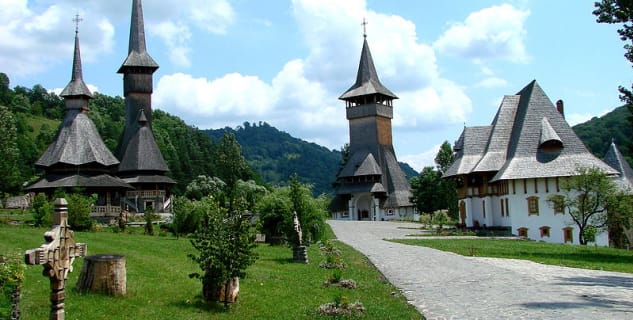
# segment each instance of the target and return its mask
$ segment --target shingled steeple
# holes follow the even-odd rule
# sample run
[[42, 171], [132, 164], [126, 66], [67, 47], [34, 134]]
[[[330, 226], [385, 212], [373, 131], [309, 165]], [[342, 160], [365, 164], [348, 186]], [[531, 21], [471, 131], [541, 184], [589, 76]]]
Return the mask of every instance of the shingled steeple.
[[127, 193], [124, 202], [131, 211], [143, 212], [150, 207], [157, 212], [168, 212], [170, 200], [169, 189], [176, 182], [165, 175], [168, 167], [155, 140], [152, 129], [152, 106], [151, 97], [153, 90], [153, 73], [158, 69], [158, 65], [147, 52], [145, 37], [143, 15], [141, 0], [133, 0], [130, 31], [128, 55], [118, 71], [123, 74], [125, 105], [125, 124], [124, 131], [119, 144], [117, 155], [121, 162], [118, 167], [117, 175], [136, 189]]
[[[119, 162], [104, 144], [94, 124], [87, 115], [88, 109], [88, 103], [92, 95], [83, 80], [78, 31], [76, 30], [71, 80], [60, 95], [64, 98], [66, 109], [65, 116], [53, 141], [34, 165], [45, 170], [44, 176], [26, 189], [32, 191], [42, 191], [51, 193], [57, 188], [73, 188], [78, 187], [88, 190], [101, 190], [98, 192], [109, 189], [131, 189], [131, 186], [120, 179], [112, 176], [109, 173]], [[79, 21], [77, 16], [74, 21]]]
[[379, 220], [397, 218], [413, 213], [413, 205], [410, 201], [411, 195], [410, 186], [396, 159], [392, 141], [393, 100], [399, 98], [380, 82], [369, 47], [365, 34], [355, 83], [338, 98], [346, 102], [346, 116], [349, 121], [349, 159], [339, 173], [337, 179], [337, 195], [331, 209], [350, 219], [367, 220]]

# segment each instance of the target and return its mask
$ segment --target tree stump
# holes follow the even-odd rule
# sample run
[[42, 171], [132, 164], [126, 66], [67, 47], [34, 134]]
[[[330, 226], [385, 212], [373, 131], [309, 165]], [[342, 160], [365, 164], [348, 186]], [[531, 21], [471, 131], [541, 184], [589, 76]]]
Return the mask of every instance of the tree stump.
[[125, 257], [120, 255], [104, 254], [94, 255], [85, 257], [83, 266], [77, 284], [77, 288], [79, 292], [84, 293], [88, 292], [101, 293], [113, 296], [122, 296], [126, 294], [126, 276]]

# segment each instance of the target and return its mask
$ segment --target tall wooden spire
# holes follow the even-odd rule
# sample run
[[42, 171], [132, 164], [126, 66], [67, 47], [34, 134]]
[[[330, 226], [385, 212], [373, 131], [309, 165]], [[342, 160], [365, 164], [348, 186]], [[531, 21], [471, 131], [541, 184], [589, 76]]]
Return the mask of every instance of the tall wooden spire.
[[[92, 94], [86, 85], [83, 80], [82, 66], [78, 33], [78, 24], [81, 20], [77, 14], [73, 20], [76, 24], [75, 32], [74, 49], [73, 62], [72, 67], [71, 80], [63, 90], [60, 95], [62, 97], [67, 98], [76, 97], [81, 98], [86, 100], [85, 106], [87, 107], [87, 99], [92, 98]], [[67, 107], [78, 108], [82, 106], [76, 104], [71, 104], [71, 107], [67, 102]]]

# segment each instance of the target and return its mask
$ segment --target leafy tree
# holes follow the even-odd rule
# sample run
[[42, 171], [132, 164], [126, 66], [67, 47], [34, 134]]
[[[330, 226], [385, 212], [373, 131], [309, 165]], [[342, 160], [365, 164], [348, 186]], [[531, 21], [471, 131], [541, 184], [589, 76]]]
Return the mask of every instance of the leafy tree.
[[[221, 140], [215, 155], [214, 160], [215, 162], [216, 176], [226, 183], [226, 189], [232, 193], [236, 188], [237, 182], [239, 180], [249, 180], [252, 176], [252, 172], [248, 164], [241, 154], [241, 147], [233, 134], [225, 132]], [[232, 198], [232, 194], [228, 196]]]
[[50, 226], [52, 222], [52, 216], [54, 208], [53, 204], [51, 203], [43, 193], [38, 193], [35, 197], [32, 204], [34, 223], [35, 227]]
[[186, 188], [185, 196], [192, 200], [199, 200], [204, 197], [213, 196], [217, 198], [222, 192], [226, 188], [226, 184], [220, 178], [216, 177], [211, 177], [204, 175], [200, 175], [188, 184]]
[[452, 149], [451, 145], [448, 141], [444, 141], [439, 150], [434, 160], [437, 166], [438, 171], [442, 174], [444, 174], [450, 166], [451, 166], [455, 159], [455, 155]]
[[193, 234], [199, 227], [202, 214], [198, 209], [202, 206], [196, 206], [197, 202], [184, 197], [175, 197], [173, 201], [174, 201], [172, 213], [173, 217], [172, 226], [171, 230], [177, 238], [181, 235]]
[[[625, 42], [624, 49], [626, 50], [624, 55], [629, 62], [633, 63], [633, 45], [630, 43], [633, 42], [633, 1], [627, 0], [603, 0], [594, 4], [596, 9], [592, 12], [597, 18], [597, 23], [621, 24], [621, 28], [617, 30], [621, 40]], [[619, 86], [620, 100], [624, 102], [633, 114], [633, 92], [623, 86]], [[633, 117], [629, 117], [630, 126], [633, 126]]]
[[0, 153], [2, 156], [2, 161], [0, 161], [0, 197], [5, 193], [12, 193], [18, 190], [20, 185], [20, 177], [18, 163], [19, 155], [19, 151], [17, 147], [17, 132], [12, 114], [5, 106], [0, 106]]
[[[458, 215], [458, 203], [455, 180], [450, 179], [441, 179], [439, 187], [441, 194], [441, 198], [444, 205], [448, 210], [448, 214], [450, 218], [457, 219]], [[455, 161], [455, 154], [450, 143], [448, 141], [444, 141], [439, 150], [434, 160], [436, 164], [437, 168], [442, 176]]]
[[254, 180], [242, 181], [241, 179], [237, 181], [236, 190], [236, 196], [242, 198], [246, 203], [246, 210], [253, 211], [257, 202], [266, 194], [269, 192], [264, 186], [258, 185]]
[[79, 193], [71, 193], [64, 196], [68, 203], [68, 223], [72, 228], [73, 230], [80, 231], [91, 230], [93, 226], [94, 222], [90, 215], [93, 206], [96, 201], [96, 195], [89, 196], [85, 196]]
[[[213, 198], [208, 197], [197, 201], [196, 205], [200, 206], [204, 212], [200, 228], [194, 235], [190, 242], [199, 253], [188, 255], [192, 260], [198, 264], [202, 272], [189, 274], [190, 276], [200, 279], [202, 283], [202, 293], [205, 301], [217, 301], [224, 300], [227, 307], [230, 281], [237, 277], [244, 277], [246, 268], [255, 262], [257, 255], [253, 250], [256, 245], [254, 231], [249, 221], [241, 214], [246, 206], [240, 201], [233, 205], [235, 210], [231, 211], [221, 207]], [[225, 295], [223, 300], [219, 295], [223, 287]]]
[[581, 245], [586, 245], [588, 241], [587, 236], [591, 233], [585, 230], [593, 228], [603, 229], [608, 225], [608, 208], [617, 208], [621, 206], [620, 201], [626, 199], [617, 188], [613, 180], [604, 174], [600, 169], [594, 167], [590, 168], [580, 167], [576, 169], [576, 175], [561, 180], [560, 184], [561, 194], [550, 195], [547, 199], [551, 206], [558, 208], [570, 216], [573, 222], [577, 225], [579, 230], [578, 237]]
[[421, 213], [427, 213], [432, 215], [435, 211], [446, 208], [446, 205], [442, 191], [441, 184], [441, 173], [432, 167], [428, 166], [423, 168], [423, 169], [419, 176], [412, 179], [411, 182], [411, 186], [413, 195], [413, 199], [418, 211]]
[[296, 212], [302, 228], [303, 239], [303, 243], [309, 244], [322, 238], [324, 234], [325, 228], [326, 211], [328, 200], [326, 196], [321, 196], [314, 199], [309, 185], [300, 183], [297, 176], [293, 175], [290, 179], [290, 185], [286, 187], [278, 187], [273, 189], [273, 191], [263, 196], [256, 206], [256, 211], [261, 214], [262, 228], [267, 235], [276, 236], [282, 235], [289, 241], [294, 242], [296, 235], [293, 224], [294, 212]]

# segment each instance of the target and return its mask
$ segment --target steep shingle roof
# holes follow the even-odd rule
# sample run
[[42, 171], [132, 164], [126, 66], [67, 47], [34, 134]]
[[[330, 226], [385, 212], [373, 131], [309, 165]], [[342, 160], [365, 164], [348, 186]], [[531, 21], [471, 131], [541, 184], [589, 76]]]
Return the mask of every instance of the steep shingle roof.
[[338, 98], [342, 100], [366, 95], [379, 94], [393, 99], [397, 99], [397, 96], [384, 86], [380, 81], [378, 77], [367, 41], [365, 37], [362, 49], [360, 61], [355, 84]]
[[79, 40], [77, 32], [75, 36], [74, 49], [74, 53], [71, 80], [63, 90], [60, 94], [61, 97], [74, 97], [72, 96], [91, 98], [92, 94], [86, 85], [83, 80], [82, 69]]
[[620, 187], [627, 188], [633, 191], [633, 170], [619, 150], [614, 142], [612, 142], [604, 158], [604, 162], [617, 171], [618, 171], [619, 175], [618, 183]]
[[367, 150], [362, 150], [364, 151], [353, 153], [346, 165], [340, 173], [338, 177], [351, 177], [356, 176], [377, 175], [381, 175], [382, 171], [374, 156]]
[[153, 135], [151, 128], [148, 124], [142, 109], [138, 118], [140, 126], [134, 135], [127, 144], [122, 157], [118, 169], [118, 173], [131, 172], [147, 171], [156, 172], [167, 172], [168, 168]]
[[[495, 119], [490, 127], [479, 127], [465, 128], [455, 147], [458, 151], [455, 163], [447, 171], [443, 177], [487, 171], [497, 171], [492, 181], [514, 179], [566, 176], [574, 175], [578, 166], [598, 167], [608, 173], [614, 173], [611, 168], [590, 153], [540, 87], [536, 81], [532, 81], [515, 96], [505, 96]], [[484, 143], [482, 149], [482, 141], [487, 137], [486, 130], [490, 130], [492, 134]]]
[[78, 166], [92, 163], [106, 167], [114, 166], [119, 162], [105, 145], [102, 140], [94, 124], [82, 110], [73, 109], [67, 111], [64, 119], [61, 124], [55, 139], [49, 146], [36, 163], [36, 166], [43, 167], [50, 167], [57, 164]]
[[141, 0], [133, 0], [129, 42], [129, 48], [127, 57], [118, 71], [118, 73], [125, 73], [126, 68], [139, 67], [143, 67], [148, 68], [152, 71], [158, 69], [158, 65], [147, 52], [145, 38], [143, 13]]
[[477, 126], [475, 127], [465, 127], [457, 142], [455, 144], [455, 148], [457, 151], [455, 162], [448, 168], [443, 177], [448, 177], [456, 175], [467, 174], [473, 171], [482, 158], [486, 149], [487, 143], [489, 141], [493, 126]]

